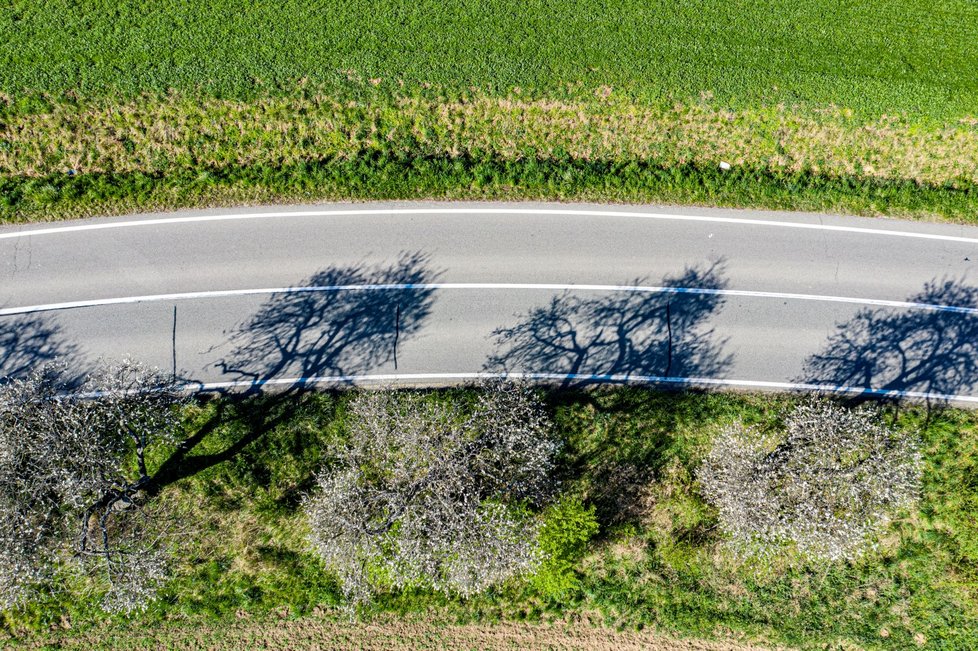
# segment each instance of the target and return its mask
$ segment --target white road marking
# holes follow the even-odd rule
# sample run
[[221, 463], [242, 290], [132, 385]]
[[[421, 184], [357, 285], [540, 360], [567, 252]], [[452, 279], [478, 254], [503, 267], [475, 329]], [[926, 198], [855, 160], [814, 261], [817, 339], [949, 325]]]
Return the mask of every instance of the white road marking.
[[895, 230], [840, 226], [800, 222], [712, 216], [572, 209], [510, 208], [388, 208], [384, 209], [356, 209], [289, 211], [254, 213], [242, 213], [160, 218], [39, 228], [0, 233], [0, 239], [8, 239], [110, 229], [162, 225], [241, 220], [319, 216], [452, 214], [494, 214], [561, 215], [603, 217], [622, 217], [642, 219], [700, 222], [790, 228], [935, 240], [973, 244], [978, 244], [978, 238]]
[[800, 300], [843, 303], [978, 315], [978, 308], [974, 307], [838, 296], [709, 288], [651, 286], [539, 283], [393, 283], [349, 285], [266, 288], [190, 292], [84, 300], [16, 307], [0, 309], [0, 317], [51, 311], [146, 302], [163, 302], [254, 295], [357, 291], [459, 290], [552, 290], [609, 292], [660, 293], [750, 297], [755, 298]]
[[808, 391], [847, 395], [869, 395], [877, 397], [907, 398], [921, 400], [978, 403], [978, 396], [890, 389], [870, 389], [858, 387], [803, 383], [707, 378], [694, 377], [690, 378], [656, 376], [577, 374], [519, 372], [507, 373], [469, 372], [457, 373], [378, 374], [299, 377], [252, 381], [236, 381], [186, 384], [182, 388], [187, 391], [218, 391], [230, 389], [323, 384], [334, 385], [354, 385], [360, 383], [424, 382], [449, 380], [453, 381], [499, 379], [538, 381], [556, 381], [571, 380], [585, 382], [660, 384], [709, 387], [719, 386], [749, 389], [769, 389], [789, 391]]

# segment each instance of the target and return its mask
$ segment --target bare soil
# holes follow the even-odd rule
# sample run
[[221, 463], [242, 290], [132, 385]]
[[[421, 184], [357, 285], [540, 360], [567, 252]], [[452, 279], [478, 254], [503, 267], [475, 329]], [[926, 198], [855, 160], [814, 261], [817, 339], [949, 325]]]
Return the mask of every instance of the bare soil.
[[769, 651], [770, 647], [731, 642], [674, 639], [651, 631], [622, 631], [586, 624], [552, 623], [546, 624], [514, 623], [455, 625], [441, 625], [417, 621], [400, 621], [361, 623], [346, 623], [320, 617], [311, 616], [295, 619], [286, 618], [197, 625], [170, 625], [150, 630], [104, 630], [78, 635], [67, 631], [32, 641], [23, 648], [92, 649], [152, 649], [218, 651], [244, 649], [295, 651], [354, 649], [365, 651], [441, 650], [452, 651], [537, 651], [591, 650], [596, 651]]

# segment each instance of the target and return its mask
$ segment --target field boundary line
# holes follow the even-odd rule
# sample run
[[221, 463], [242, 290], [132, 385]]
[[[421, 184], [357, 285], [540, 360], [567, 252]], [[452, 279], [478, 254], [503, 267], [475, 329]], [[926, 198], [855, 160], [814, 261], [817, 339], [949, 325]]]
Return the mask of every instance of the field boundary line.
[[841, 395], [863, 395], [884, 398], [903, 398], [978, 404], [978, 396], [894, 389], [876, 389], [841, 385], [696, 377], [677, 377], [616, 374], [611, 375], [532, 372], [449, 372], [443, 373], [370, 374], [276, 378], [266, 380], [187, 383], [182, 388], [186, 391], [202, 392], [246, 388], [306, 385], [355, 385], [359, 383], [378, 384], [400, 382], [462, 381], [501, 380], [545, 381], [568, 381], [603, 383], [664, 384], [695, 387], [728, 387], [732, 388], [819, 392]]

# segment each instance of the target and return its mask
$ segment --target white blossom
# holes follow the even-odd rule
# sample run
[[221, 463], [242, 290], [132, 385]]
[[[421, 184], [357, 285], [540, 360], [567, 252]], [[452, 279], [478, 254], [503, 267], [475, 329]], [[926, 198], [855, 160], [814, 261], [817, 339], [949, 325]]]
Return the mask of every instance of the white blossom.
[[787, 417], [784, 435], [767, 435], [738, 423], [721, 432], [696, 474], [705, 499], [719, 510], [720, 525], [732, 546], [740, 552], [770, 554], [779, 551], [785, 543], [794, 545], [804, 558], [829, 560], [852, 559], [869, 547], [897, 510], [911, 506], [918, 497], [921, 471], [921, 457], [915, 436], [888, 428], [873, 411], [863, 408], [852, 410], [815, 398], [797, 406]]
[[64, 365], [46, 365], [26, 377], [0, 384], [0, 610], [28, 602], [39, 589], [57, 589], [58, 578], [68, 572], [84, 572], [105, 596], [105, 606], [111, 610], [131, 611], [145, 604], [163, 578], [163, 557], [157, 547], [157, 523], [146, 520], [155, 512], [152, 504], [147, 504], [143, 489], [149, 479], [144, 459], [147, 447], [173, 435], [179, 415], [173, 406], [181, 400], [162, 377], [129, 361], [115, 366], [101, 366], [77, 386], [70, 383]]
[[519, 506], [541, 504], [552, 492], [550, 476], [558, 446], [549, 433], [550, 424], [529, 388], [493, 384], [483, 389], [474, 407], [465, 411], [455, 403], [435, 402], [423, 394], [388, 390], [361, 393], [350, 404], [348, 444], [337, 451], [335, 463], [319, 474], [316, 491], [305, 503], [314, 549], [338, 575], [352, 604], [363, 603], [380, 586], [399, 588], [422, 585], [439, 591], [469, 596], [516, 575], [530, 572], [537, 563], [535, 542], [538, 524]]

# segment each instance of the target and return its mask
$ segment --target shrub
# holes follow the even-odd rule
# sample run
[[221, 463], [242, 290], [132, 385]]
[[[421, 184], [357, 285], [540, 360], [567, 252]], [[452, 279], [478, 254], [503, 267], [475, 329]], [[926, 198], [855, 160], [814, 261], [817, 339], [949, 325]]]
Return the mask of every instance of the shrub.
[[565, 497], [553, 505], [545, 512], [538, 540], [538, 545], [542, 555], [542, 562], [532, 581], [535, 588], [546, 597], [558, 598], [576, 589], [578, 585], [578, 580], [575, 570], [575, 565], [586, 552], [588, 542], [598, 531], [599, 527], [594, 506], [585, 507], [578, 497]]
[[852, 559], [865, 550], [898, 509], [911, 506], [918, 496], [921, 473], [921, 458], [915, 436], [890, 429], [873, 412], [865, 408], [850, 410], [820, 399], [812, 399], [797, 406], [786, 418], [784, 434], [771, 436], [741, 424], [728, 427], [716, 438], [709, 454], [696, 473], [705, 499], [719, 510], [720, 525], [734, 548], [741, 552], [768, 554], [792, 544], [806, 560]]

